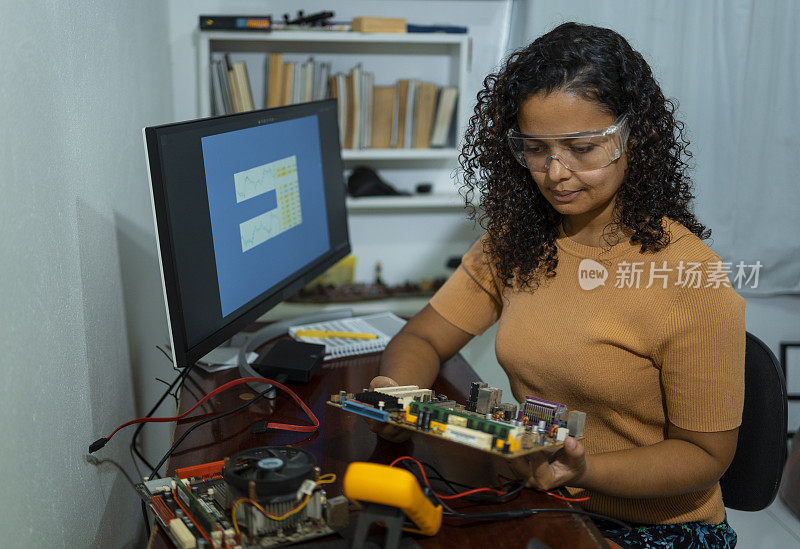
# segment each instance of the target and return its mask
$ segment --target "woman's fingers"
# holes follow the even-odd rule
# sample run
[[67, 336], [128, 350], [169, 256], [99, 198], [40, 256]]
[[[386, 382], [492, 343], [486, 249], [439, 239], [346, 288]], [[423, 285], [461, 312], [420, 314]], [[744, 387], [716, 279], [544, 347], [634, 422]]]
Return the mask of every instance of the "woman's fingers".
[[396, 443], [404, 441], [411, 437], [411, 432], [396, 426], [384, 422], [380, 422], [370, 419], [364, 418], [371, 430], [387, 441]]

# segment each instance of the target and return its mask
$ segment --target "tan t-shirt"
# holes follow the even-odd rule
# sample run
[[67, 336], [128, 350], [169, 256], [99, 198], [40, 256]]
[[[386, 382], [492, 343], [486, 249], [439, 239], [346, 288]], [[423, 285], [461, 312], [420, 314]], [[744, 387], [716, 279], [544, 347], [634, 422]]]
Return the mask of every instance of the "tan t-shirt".
[[[533, 290], [503, 289], [483, 248], [484, 235], [463, 257], [462, 264], [431, 300], [431, 306], [449, 322], [476, 336], [499, 321], [496, 343], [497, 359], [508, 376], [514, 397], [521, 402], [527, 394], [565, 404], [569, 408], [587, 412], [584, 446], [590, 455], [656, 444], [664, 439], [666, 420], [683, 429], [702, 432], [726, 431], [740, 426], [744, 395], [744, 364], [745, 348], [744, 299], [733, 290], [719, 257], [683, 225], [665, 218], [664, 223], [672, 235], [670, 244], [657, 253], [640, 253], [640, 246], [625, 240], [609, 249], [586, 246], [570, 239], [560, 230], [556, 275]], [[725, 516], [719, 483], [709, 489], [673, 497], [640, 499], [614, 497], [571, 487], [569, 491], [576, 496], [590, 496], [583, 508], [623, 520], [651, 524], [699, 521], [718, 524]]]

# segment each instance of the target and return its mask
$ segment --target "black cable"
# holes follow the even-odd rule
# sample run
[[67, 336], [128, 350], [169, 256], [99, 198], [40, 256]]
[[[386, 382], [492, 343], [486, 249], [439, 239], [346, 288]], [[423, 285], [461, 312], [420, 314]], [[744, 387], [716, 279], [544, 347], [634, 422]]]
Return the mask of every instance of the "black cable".
[[[525, 485], [525, 481], [519, 481], [513, 490], [505, 494], [478, 494], [467, 496], [460, 498], [468, 501], [479, 502], [486, 502], [487, 498], [493, 498], [488, 501], [501, 502], [510, 498], [521, 492]], [[442, 482], [454, 493], [461, 491], [455, 487], [460, 487], [467, 490], [472, 490], [482, 488], [461, 483], [449, 480], [442, 475], [434, 466], [426, 462], [418, 460], [420, 464], [429, 469], [433, 472], [435, 476], [428, 474], [427, 476], [429, 480], [438, 480]], [[405, 468], [414, 474], [420, 469], [413, 467], [404, 459], [403, 464]], [[505, 489], [510, 483], [500, 484], [500, 489]]]
[[161, 346], [157, 345], [156, 344], [156, 348], [164, 354], [173, 366], [173, 369], [177, 371], [178, 369], [175, 365], [173, 359], [172, 355], [171, 355], [164, 350]]
[[[274, 386], [270, 385], [267, 388], [252, 399], [235, 408], [195, 423], [179, 437], [161, 459], [153, 470], [149, 480], [153, 480], [161, 467], [180, 444], [193, 430], [205, 424], [222, 418], [237, 412], [249, 406], [262, 397], [274, 390]], [[283, 374], [276, 377], [276, 381], [282, 383], [289, 377]]]
[[[145, 417], [151, 417], [171, 393], [176, 386], [175, 392], [179, 391], [183, 382], [195, 364], [193, 364], [184, 369], [168, 387], [156, 403]], [[138, 437], [146, 423], [140, 423], [134, 432], [130, 444], [130, 448], [133, 454], [141, 460], [144, 465], [150, 469], [151, 473], [150, 479], [152, 480], [152, 473], [155, 469], [138, 449]], [[148, 540], [151, 534], [151, 531], [146, 503], [142, 499], [141, 507]], [[156, 348], [160, 351], [172, 362], [172, 358], [164, 349], [157, 345]]]
[[455, 512], [443, 514], [449, 517], [473, 520], [500, 520], [527, 517], [537, 513], [546, 512], [555, 512], [570, 513], [582, 515], [611, 522], [619, 525], [624, 529], [632, 532], [633, 528], [626, 523], [601, 514], [586, 511], [578, 509], [533, 508], [523, 509], [485, 513], [475, 513], [467, 514]]
[[[429, 468], [437, 477], [428, 476], [429, 479], [435, 479], [436, 477], [447, 485], [454, 493], [459, 492], [450, 485], [460, 486], [468, 490], [481, 488], [448, 480], [432, 465], [426, 462], [419, 461], [422, 465]], [[525, 485], [525, 480], [521, 480], [517, 483], [510, 482], [508, 483], [500, 483], [500, 488], [505, 489], [511, 484], [516, 484], [516, 487], [512, 491], [502, 495], [497, 495], [496, 500], [501, 501], [507, 499], [521, 492]], [[468, 496], [461, 499], [467, 499], [472, 496]]]
[[[176, 393], [179, 390], [183, 382], [195, 365], [193, 364], [183, 370], [166, 390], [145, 417], [152, 417], [152, 416], [177, 385]], [[132, 436], [130, 447], [132, 451], [152, 473], [155, 469], [138, 449], [138, 438], [146, 423], [140, 423], [137, 427]], [[155, 347], [160, 351], [172, 362], [171, 356], [159, 346]]]
[[151, 535], [151, 530], [149, 522], [149, 518], [146, 505], [144, 500], [142, 498], [141, 502], [141, 506], [145, 525], [147, 538], [149, 539]]
[[[608, 521], [618, 525], [629, 531], [633, 531], [632, 527], [624, 522], [612, 518], [604, 515], [590, 512], [579, 509], [564, 509], [546, 508], [542, 509], [530, 508], [483, 513], [461, 513], [454, 510], [448, 505], [431, 489], [426, 489], [426, 492], [432, 497], [436, 499], [445, 510], [444, 516], [469, 520], [504, 520], [518, 518], [524, 518], [540, 512], [558, 512], [578, 514]], [[447, 481], [432, 465], [421, 461], [420, 464], [431, 469], [435, 474], [447, 484], [451, 484], [455, 485], [460, 484], [451, 481]], [[511, 492], [501, 497], [504, 499], [519, 492], [524, 488], [524, 481]]]
[[[179, 398], [178, 396], [177, 391], [170, 391], [167, 393], [174, 399], [176, 410], [179, 405]], [[153, 378], [159, 382], [168, 387], [168, 388], [172, 386], [170, 382], [168, 382], [158, 377]]]

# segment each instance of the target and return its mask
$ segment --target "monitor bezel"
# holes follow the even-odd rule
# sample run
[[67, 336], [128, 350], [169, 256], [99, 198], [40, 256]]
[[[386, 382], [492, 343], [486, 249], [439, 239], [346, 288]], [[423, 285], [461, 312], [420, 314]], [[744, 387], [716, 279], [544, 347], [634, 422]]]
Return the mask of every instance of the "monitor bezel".
[[[310, 104], [335, 103], [335, 98], [286, 106], [198, 119], [142, 128], [157, 248], [172, 356], [175, 366], [182, 368], [195, 363], [209, 352], [234, 336], [278, 304], [292, 296], [305, 285], [351, 252], [349, 229], [345, 223], [345, 244], [333, 249], [312, 263], [296, 272], [296, 276], [273, 287], [270, 295], [257, 300], [255, 304], [193, 346], [188, 346], [186, 329], [172, 239], [172, 226], [167, 205], [167, 192], [163, 179], [163, 171], [158, 143], [158, 130], [169, 129], [184, 125], [213, 123], [213, 120], [258, 117], [264, 114], [298, 107], [307, 109]], [[337, 173], [344, 173], [338, 129], [336, 135], [336, 147], [339, 152], [339, 164]], [[343, 176], [342, 187], [346, 188]]]

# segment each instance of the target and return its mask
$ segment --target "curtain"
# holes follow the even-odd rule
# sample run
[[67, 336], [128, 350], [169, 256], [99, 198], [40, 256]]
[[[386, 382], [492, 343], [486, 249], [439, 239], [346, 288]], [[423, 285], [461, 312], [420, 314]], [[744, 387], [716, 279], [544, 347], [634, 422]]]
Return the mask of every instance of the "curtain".
[[[729, 265], [729, 278], [741, 295], [800, 294], [800, 37], [800, 2], [794, 0], [725, 0], [644, 2], [635, 0], [575, 0], [568, 2], [514, 0], [509, 35], [509, 51], [525, 45], [561, 23], [571, 21], [611, 28], [625, 37], [646, 58], [666, 96], [679, 100], [678, 118], [684, 122], [691, 145], [696, 216], [713, 231], [711, 239], [705, 242]], [[740, 261], [749, 280], [735, 278]]]

